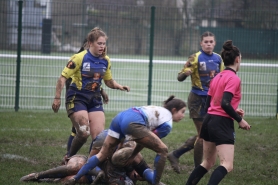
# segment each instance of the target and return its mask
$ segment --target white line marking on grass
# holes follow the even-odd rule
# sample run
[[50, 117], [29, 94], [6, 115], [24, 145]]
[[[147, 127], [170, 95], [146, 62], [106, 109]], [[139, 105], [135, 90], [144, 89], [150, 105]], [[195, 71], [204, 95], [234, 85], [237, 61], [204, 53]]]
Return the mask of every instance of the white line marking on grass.
[[8, 159], [17, 160], [21, 160], [35, 164], [36, 164], [36, 162], [25, 157], [13, 154], [2, 154], [1, 158]]
[[66, 129], [37, 129], [21, 128], [12, 129], [8, 128], [2, 128], [0, 129], [2, 132], [9, 131], [20, 131], [24, 132], [27, 131], [34, 132], [34, 131], [41, 132], [39, 131], [46, 132], [57, 132], [66, 131]]

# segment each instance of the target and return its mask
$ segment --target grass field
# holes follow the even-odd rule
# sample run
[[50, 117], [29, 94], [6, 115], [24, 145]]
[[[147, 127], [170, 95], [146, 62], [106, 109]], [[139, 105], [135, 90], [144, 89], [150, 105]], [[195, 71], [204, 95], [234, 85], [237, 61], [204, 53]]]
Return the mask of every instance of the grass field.
[[[0, 158], [1, 162], [0, 169], [1, 173], [0, 178], [0, 185], [20, 185], [18, 184], [33, 185], [37, 183], [20, 183], [19, 179], [23, 176], [33, 172], [45, 170], [59, 165], [66, 151], [66, 142], [70, 132], [71, 124], [64, 110], [56, 114], [50, 111], [23, 111], [15, 112], [12, 110], [6, 110], [0, 109], [0, 123], [1, 127], [0, 132]], [[221, 185], [273, 185], [278, 184], [278, 159], [277, 155], [278, 151], [278, 136], [277, 132], [278, 128], [278, 122], [276, 119], [247, 117], [246, 119], [252, 126], [251, 131], [236, 130], [236, 137], [234, 171], [227, 175], [225, 179], [221, 182]], [[177, 174], [172, 171], [168, 161], [167, 161], [163, 176], [161, 181], [169, 185], [183, 185], [193, 169], [193, 154], [191, 150], [180, 158], [181, 168], [181, 174]], [[179, 146], [189, 137], [195, 135], [195, 128], [193, 123], [186, 114], [185, 119], [179, 123], [175, 123], [173, 127], [173, 131], [163, 140], [167, 145], [171, 151]], [[145, 148], [142, 153], [148, 164], [152, 166], [155, 153]], [[82, 148], [79, 153], [87, 155], [90, 141], [88, 141]], [[106, 113], [106, 127], [107, 127], [115, 113]], [[211, 170], [198, 184], [205, 185], [211, 173]], [[140, 182], [136, 185], [147, 185], [147, 182]], [[42, 185], [47, 183], [38, 183]]]

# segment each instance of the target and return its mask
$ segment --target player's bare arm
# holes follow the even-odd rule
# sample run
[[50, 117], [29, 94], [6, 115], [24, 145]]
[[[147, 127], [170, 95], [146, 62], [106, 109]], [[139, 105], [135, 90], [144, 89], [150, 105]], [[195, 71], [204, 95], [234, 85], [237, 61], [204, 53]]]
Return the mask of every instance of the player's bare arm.
[[113, 79], [109, 80], [104, 80], [104, 81], [106, 85], [107, 86], [112, 89], [119, 89], [120, 90], [129, 92], [130, 90], [129, 86], [123, 86], [119, 84]]
[[184, 81], [187, 77], [188, 76], [184, 73], [179, 73], [177, 79], [179, 81]]
[[196, 54], [192, 55], [191, 55], [188, 60], [184, 65], [184, 67], [183, 71], [178, 74], [177, 80], [181, 82], [182, 81], [183, 81], [189, 76], [192, 74], [192, 71], [189, 67], [193, 66], [191, 64], [192, 61], [193, 63], [195, 55]]
[[57, 82], [56, 87], [56, 91], [54, 99], [52, 106], [53, 111], [56, 113], [57, 113], [60, 107], [61, 103], [61, 93], [67, 79], [63, 76], [60, 76], [60, 77]]

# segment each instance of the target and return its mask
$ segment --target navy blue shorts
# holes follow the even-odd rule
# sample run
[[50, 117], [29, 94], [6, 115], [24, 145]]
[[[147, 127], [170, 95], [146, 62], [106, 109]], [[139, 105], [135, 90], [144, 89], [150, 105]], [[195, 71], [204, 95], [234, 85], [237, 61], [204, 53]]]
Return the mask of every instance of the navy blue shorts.
[[235, 143], [235, 139], [234, 122], [231, 118], [215, 115], [207, 114], [204, 119], [200, 135], [200, 137], [207, 141], [215, 143], [216, 145], [227, 144], [233, 144]]
[[76, 88], [70, 87], [67, 92], [66, 99], [66, 107], [68, 116], [70, 116], [72, 113], [77, 112], [82, 110], [86, 110], [88, 112], [103, 111], [103, 105], [101, 96], [100, 92], [96, 92], [86, 91], [77, 90]]

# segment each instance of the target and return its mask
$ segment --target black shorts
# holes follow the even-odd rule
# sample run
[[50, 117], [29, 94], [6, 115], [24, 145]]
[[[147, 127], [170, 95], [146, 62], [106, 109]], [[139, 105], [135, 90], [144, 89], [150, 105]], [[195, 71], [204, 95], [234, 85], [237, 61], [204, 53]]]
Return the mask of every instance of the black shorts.
[[215, 143], [216, 145], [227, 144], [233, 144], [235, 143], [235, 139], [234, 122], [231, 118], [215, 115], [207, 114], [204, 119], [200, 135], [200, 137], [207, 141]]

